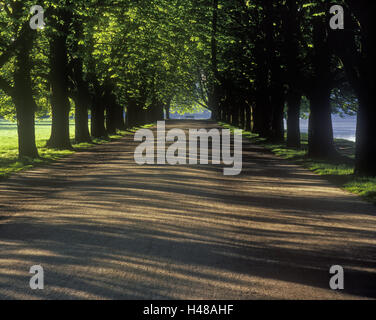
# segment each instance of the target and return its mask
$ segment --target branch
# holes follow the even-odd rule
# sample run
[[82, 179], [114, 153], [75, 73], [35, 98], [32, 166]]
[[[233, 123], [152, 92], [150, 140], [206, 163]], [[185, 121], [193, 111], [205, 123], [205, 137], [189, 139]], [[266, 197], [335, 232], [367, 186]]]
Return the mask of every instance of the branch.
[[12, 56], [16, 53], [16, 50], [19, 44], [25, 40], [25, 36], [27, 36], [29, 32], [32, 32], [27, 22], [25, 22], [25, 23], [22, 27], [19, 37], [13, 41], [5, 51], [0, 57], [0, 68], [6, 63], [7, 63]]
[[6, 50], [0, 57], [0, 68], [15, 54], [15, 50], [17, 46], [17, 44], [15, 40]]
[[9, 85], [8, 80], [7, 82], [4, 78], [0, 77], [0, 89], [4, 91], [7, 95], [12, 97], [13, 95], [13, 87]]
[[196, 104], [197, 103], [203, 107], [207, 109], [209, 109], [209, 106], [206, 104], [201, 103], [200, 101], [196, 100]]
[[1, 2], [3, 5], [3, 7], [5, 11], [9, 17], [12, 17], [12, 14], [8, 7], [8, 5], [4, 2], [6, 1], [1, 1]]

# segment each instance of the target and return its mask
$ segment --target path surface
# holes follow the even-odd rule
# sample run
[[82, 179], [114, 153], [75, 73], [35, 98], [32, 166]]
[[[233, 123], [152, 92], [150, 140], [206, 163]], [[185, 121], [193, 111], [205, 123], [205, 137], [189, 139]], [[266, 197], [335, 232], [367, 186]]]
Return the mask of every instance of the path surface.
[[[97, 147], [94, 151], [78, 153], [50, 166], [24, 172], [0, 183], [0, 299], [269, 299], [323, 299], [376, 298], [376, 208], [339, 189], [312, 173], [250, 145], [244, 145], [244, 170], [240, 177], [224, 177], [221, 166], [137, 166], [132, 158], [136, 144], [130, 136], [120, 141]], [[329, 267], [340, 264], [345, 270], [345, 290], [339, 293], [329, 290]], [[29, 268], [34, 265], [43, 265], [45, 272], [45, 289], [36, 291], [29, 290]], [[169, 122], [168, 127], [192, 128], [213, 127], [213, 122]]]

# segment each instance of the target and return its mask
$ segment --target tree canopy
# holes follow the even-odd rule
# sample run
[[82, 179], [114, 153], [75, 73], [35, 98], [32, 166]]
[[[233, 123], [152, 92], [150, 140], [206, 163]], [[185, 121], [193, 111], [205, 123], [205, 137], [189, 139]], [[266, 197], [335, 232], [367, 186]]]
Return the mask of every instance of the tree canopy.
[[[34, 1], [9, 0], [0, 2], [0, 115], [8, 119], [16, 119], [18, 124], [20, 157], [38, 157], [34, 129], [35, 117], [48, 115], [52, 117], [51, 137], [47, 145], [53, 148], [71, 148], [69, 129], [69, 116], [74, 113], [76, 123], [76, 142], [90, 141], [91, 137], [102, 137], [122, 129], [163, 119], [171, 105], [186, 111], [201, 106], [211, 110], [214, 118], [254, 132], [272, 141], [284, 142], [285, 138], [284, 117], [287, 118], [287, 145], [300, 148], [299, 119], [302, 111], [309, 111], [309, 155], [313, 157], [331, 157], [335, 155], [331, 117], [332, 112], [358, 114], [356, 172], [361, 175], [376, 175], [376, 149], [374, 120], [376, 111], [371, 99], [374, 85], [371, 73], [374, 53], [372, 44], [374, 32], [372, 15], [376, 5], [363, 0], [324, 1], [268, 0], [126, 0], [122, 1], [104, 0], [83, 1], [79, 0], [39, 1], [44, 10], [44, 29], [33, 30], [28, 23], [35, 13], [29, 13]], [[345, 29], [332, 30], [329, 23], [333, 16], [330, 9], [334, 5], [342, 5], [345, 13]]]

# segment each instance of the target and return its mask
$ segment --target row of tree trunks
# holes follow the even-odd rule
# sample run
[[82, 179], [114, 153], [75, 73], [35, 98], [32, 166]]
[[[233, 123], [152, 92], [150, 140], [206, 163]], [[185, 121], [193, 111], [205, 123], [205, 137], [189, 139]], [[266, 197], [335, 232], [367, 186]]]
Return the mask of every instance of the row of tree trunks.
[[157, 102], [155, 105], [151, 106], [149, 110], [147, 110], [148, 120], [149, 123], [152, 123], [158, 121], [163, 121], [164, 119], [163, 103]]
[[148, 108], [144, 108], [142, 104], [133, 99], [130, 99], [127, 104], [127, 108], [126, 127], [129, 128], [140, 126], [150, 123], [153, 123], [157, 121], [164, 121], [164, 105], [161, 103], [157, 103], [153, 105]]

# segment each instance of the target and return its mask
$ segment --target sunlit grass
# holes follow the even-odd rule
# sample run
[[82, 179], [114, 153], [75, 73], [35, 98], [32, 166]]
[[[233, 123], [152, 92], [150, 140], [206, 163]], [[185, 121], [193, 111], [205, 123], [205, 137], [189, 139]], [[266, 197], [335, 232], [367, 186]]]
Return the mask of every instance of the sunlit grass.
[[359, 194], [369, 200], [376, 204], [376, 178], [359, 178], [352, 181], [351, 181], [346, 184], [345, 187], [348, 191], [358, 194]]
[[[112, 135], [107, 139], [93, 139], [92, 143], [84, 143], [76, 144], [74, 141], [74, 122], [71, 122], [70, 127], [70, 134], [74, 150], [61, 150], [51, 149], [46, 147], [47, 140], [49, 139], [51, 127], [51, 120], [41, 120], [36, 123], [36, 142], [39, 152], [40, 158], [36, 159], [30, 159], [26, 158], [21, 160], [18, 157], [18, 146], [17, 125], [0, 119], [0, 178], [6, 177], [12, 173], [31, 168], [35, 166], [52, 162], [72, 154], [92, 147], [96, 145], [119, 139], [128, 134], [133, 134], [135, 129], [128, 131], [119, 131], [116, 135]], [[152, 127], [153, 123], [144, 127]]]
[[[335, 144], [338, 151], [342, 157], [334, 160], [317, 160], [307, 157], [308, 141], [308, 135], [303, 133], [301, 136], [302, 149], [289, 148], [285, 145], [268, 143], [265, 138], [261, 138], [256, 134], [247, 131], [243, 131], [243, 136], [249, 139], [253, 143], [264, 147], [280, 157], [286, 159], [290, 160], [320, 175], [324, 176], [330, 181], [346, 190], [359, 195], [376, 204], [376, 178], [358, 178], [354, 174], [355, 143], [344, 139], [335, 139]], [[232, 131], [236, 128], [228, 124], [220, 122], [220, 125]]]

